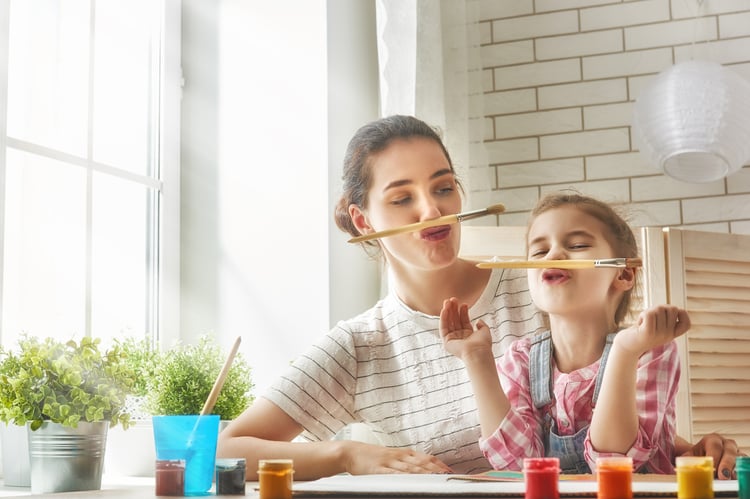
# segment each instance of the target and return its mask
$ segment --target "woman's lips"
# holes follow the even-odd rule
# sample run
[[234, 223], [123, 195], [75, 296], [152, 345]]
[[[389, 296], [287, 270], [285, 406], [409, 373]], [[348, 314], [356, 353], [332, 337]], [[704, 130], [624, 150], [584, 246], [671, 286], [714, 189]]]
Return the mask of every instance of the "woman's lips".
[[564, 270], [558, 269], [545, 269], [542, 274], [542, 278], [543, 282], [551, 284], [559, 284], [566, 281], [570, 279], [570, 273]]
[[420, 237], [425, 240], [432, 241], [437, 241], [445, 239], [450, 235], [451, 229], [450, 225], [443, 225], [441, 226], [433, 227], [425, 229], [420, 232]]

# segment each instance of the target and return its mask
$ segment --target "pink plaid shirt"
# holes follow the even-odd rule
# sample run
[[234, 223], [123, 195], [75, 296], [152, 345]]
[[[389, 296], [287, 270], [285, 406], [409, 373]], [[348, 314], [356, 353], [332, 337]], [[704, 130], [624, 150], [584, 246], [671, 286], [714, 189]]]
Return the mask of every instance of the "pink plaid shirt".
[[[521, 338], [497, 362], [502, 386], [511, 404], [511, 410], [491, 437], [479, 441], [480, 448], [494, 469], [522, 470], [523, 458], [544, 456], [543, 420], [548, 411], [555, 422], [559, 435], [571, 435], [590, 424], [594, 409], [591, 403], [600, 362], [570, 373], [562, 373], [553, 366], [554, 378], [554, 401], [539, 411], [533, 406], [529, 381], [529, 360], [530, 338]], [[630, 450], [624, 455], [632, 457], [635, 470], [652, 473], [674, 474], [675, 400], [680, 373], [679, 359], [676, 344], [672, 342], [648, 352], [641, 357], [638, 364], [636, 392], [639, 420], [638, 436]], [[620, 455], [611, 453], [599, 453], [593, 448], [588, 434], [585, 441], [585, 459], [594, 472], [597, 457]]]

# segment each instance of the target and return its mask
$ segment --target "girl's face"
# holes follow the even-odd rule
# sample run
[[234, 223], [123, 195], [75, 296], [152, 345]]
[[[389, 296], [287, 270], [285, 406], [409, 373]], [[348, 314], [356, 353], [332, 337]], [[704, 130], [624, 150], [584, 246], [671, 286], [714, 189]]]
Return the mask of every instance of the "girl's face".
[[[449, 163], [440, 146], [432, 140], [422, 138], [396, 139], [386, 149], [371, 159], [372, 184], [368, 193], [368, 206], [364, 211], [352, 204], [350, 214], [357, 228], [364, 234], [437, 218], [445, 215], [458, 213], [461, 208], [461, 198], [458, 185]], [[432, 269], [450, 264], [457, 258], [460, 240], [460, 230], [457, 224], [434, 227], [379, 239], [385, 255], [392, 267], [398, 267], [399, 261], [404, 265]]]
[[[583, 313], [594, 314], [599, 318], [604, 311], [610, 321], [614, 321], [614, 313], [622, 293], [631, 283], [622, 277], [632, 273], [614, 268], [596, 268], [579, 270], [549, 269], [528, 269], [529, 290], [537, 307], [551, 314]], [[538, 215], [529, 228], [528, 235], [528, 260], [599, 259], [617, 257], [606, 236], [608, 228], [599, 219], [571, 205], [551, 209]]]

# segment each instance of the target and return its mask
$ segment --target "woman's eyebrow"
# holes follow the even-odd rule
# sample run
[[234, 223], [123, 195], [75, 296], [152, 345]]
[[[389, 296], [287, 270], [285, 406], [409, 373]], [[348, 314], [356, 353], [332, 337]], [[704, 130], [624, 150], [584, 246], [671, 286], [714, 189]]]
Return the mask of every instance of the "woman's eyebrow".
[[[414, 183], [413, 179], [402, 179], [400, 180], [396, 180], [387, 184], [383, 189], [383, 192], [386, 192], [390, 189]], [[444, 168], [437, 171], [430, 175], [430, 180], [441, 177], [447, 175], [453, 175], [453, 171], [448, 168]]]
[[430, 179], [434, 179], [445, 175], [453, 175], [453, 171], [449, 168], [445, 168], [437, 171], [430, 176]]

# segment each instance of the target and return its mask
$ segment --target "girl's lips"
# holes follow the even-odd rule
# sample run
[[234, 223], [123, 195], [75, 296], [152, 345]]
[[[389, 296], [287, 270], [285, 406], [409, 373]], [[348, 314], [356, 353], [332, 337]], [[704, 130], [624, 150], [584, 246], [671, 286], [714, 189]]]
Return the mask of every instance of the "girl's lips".
[[420, 232], [420, 237], [425, 240], [432, 241], [437, 241], [442, 240], [446, 238], [450, 235], [451, 229], [450, 225], [441, 225], [443, 226], [432, 227], [425, 229]]
[[545, 269], [542, 274], [542, 281], [546, 283], [553, 284], [558, 284], [566, 281], [570, 279], [570, 272], [560, 269]]

